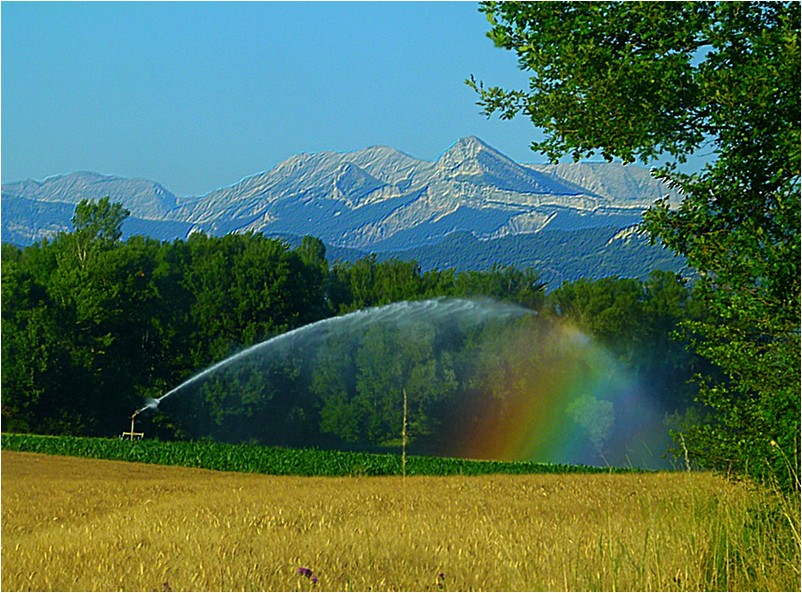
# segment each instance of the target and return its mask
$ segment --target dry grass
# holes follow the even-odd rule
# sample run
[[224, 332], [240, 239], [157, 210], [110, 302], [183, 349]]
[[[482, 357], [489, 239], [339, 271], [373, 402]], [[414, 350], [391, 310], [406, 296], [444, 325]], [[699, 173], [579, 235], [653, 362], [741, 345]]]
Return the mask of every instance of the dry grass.
[[312, 568], [319, 579], [317, 590], [490, 590], [800, 590], [799, 509], [795, 504], [782, 506], [769, 495], [704, 474], [562, 475], [407, 478], [404, 497], [401, 478], [300, 478], [259, 476], [40, 455], [2, 452], [2, 590], [308, 590], [313, 583], [295, 572], [300, 565]]

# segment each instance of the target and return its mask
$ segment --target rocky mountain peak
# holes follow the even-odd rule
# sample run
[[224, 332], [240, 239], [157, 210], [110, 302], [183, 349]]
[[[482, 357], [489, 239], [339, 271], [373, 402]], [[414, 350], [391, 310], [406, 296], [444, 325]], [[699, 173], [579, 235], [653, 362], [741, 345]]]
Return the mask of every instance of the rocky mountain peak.
[[446, 174], [450, 173], [473, 174], [484, 172], [489, 172], [496, 168], [503, 167], [515, 166], [514, 162], [474, 136], [470, 136], [457, 141], [444, 152], [436, 163], [437, 170]]
[[342, 200], [350, 203], [356, 205], [364, 198], [386, 184], [372, 176], [358, 166], [350, 162], [345, 162], [338, 166], [334, 172], [333, 177], [333, 185], [332, 198], [336, 200]]
[[546, 175], [517, 163], [477, 138], [472, 136], [459, 140], [444, 152], [436, 164], [437, 175], [446, 180], [467, 182], [479, 185], [495, 187], [507, 191], [528, 194], [574, 195], [580, 193], [576, 186], [565, 184], [555, 177]]
[[396, 185], [409, 186], [413, 175], [418, 174], [432, 167], [430, 162], [420, 160], [394, 148], [385, 146], [373, 146], [344, 155], [348, 161], [355, 164], [374, 177], [386, 183]]

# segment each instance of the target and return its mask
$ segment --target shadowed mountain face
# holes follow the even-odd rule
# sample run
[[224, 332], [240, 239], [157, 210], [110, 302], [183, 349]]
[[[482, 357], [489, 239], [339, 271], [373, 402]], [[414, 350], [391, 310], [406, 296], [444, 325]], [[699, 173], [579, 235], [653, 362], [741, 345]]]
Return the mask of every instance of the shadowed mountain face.
[[194, 231], [216, 234], [253, 231], [267, 235], [318, 236], [330, 247], [385, 254], [437, 245], [455, 233], [486, 243], [523, 235], [533, 238], [542, 232], [612, 231], [612, 235], [632, 227], [655, 199], [667, 195], [676, 202], [679, 198], [642, 168], [609, 163], [544, 165], [518, 164], [474, 136], [458, 140], [434, 162], [416, 159], [390, 147], [375, 146], [348, 153], [327, 152], [295, 155], [265, 172], [244, 179], [234, 185], [197, 197], [177, 197], [157, 182], [81, 172], [51, 177], [41, 181], [28, 180], [2, 185], [2, 241], [25, 245], [70, 228], [70, 217], [78, 201], [109, 196], [132, 212], [123, 229], [125, 235], [142, 234], [163, 240], [184, 238]]

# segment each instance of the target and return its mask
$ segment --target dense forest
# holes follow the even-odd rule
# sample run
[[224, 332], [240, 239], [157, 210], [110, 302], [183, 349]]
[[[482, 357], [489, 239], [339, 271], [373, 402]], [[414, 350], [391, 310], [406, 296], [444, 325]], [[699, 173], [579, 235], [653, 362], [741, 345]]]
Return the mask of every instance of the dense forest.
[[[403, 399], [407, 397], [410, 448], [438, 453], [477, 452], [467, 440], [478, 424], [504, 431], [516, 412], [515, 399], [532, 397], [568, 356], [565, 343], [551, 339], [569, 326], [605, 351], [606, 373], [636, 374], [662, 419], [689, 414], [694, 392], [687, 382], [703, 363], [672, 335], [680, 321], [703, 316], [686, 282], [672, 272], [654, 272], [647, 281], [619, 278], [580, 281], [547, 290], [535, 271], [509, 267], [459, 273], [449, 269], [423, 272], [414, 261], [377, 261], [373, 255], [352, 263], [328, 262], [322, 241], [306, 236], [298, 248], [258, 234], [232, 234], [218, 238], [199, 234], [168, 243], [135, 236], [121, 242], [120, 227], [128, 212], [106, 199], [77, 206], [73, 231], [25, 248], [2, 245], [2, 430], [13, 432], [113, 436], [126, 429], [129, 416], [151, 398], [158, 398], [207, 367], [256, 344], [317, 321], [403, 301], [430, 301], [443, 314], [395, 316], [385, 321], [368, 316], [316, 340], [300, 340], [291, 348], [271, 348], [221, 369], [165, 400], [155, 411], [142, 414], [138, 421], [148, 434], [162, 439], [208, 438], [279, 445], [372, 448], [399, 444]], [[601, 427], [585, 421], [587, 454], [569, 461], [600, 461], [614, 428], [611, 419]], [[578, 417], [603, 413], [606, 399], [587, 391], [564, 403]], [[451, 314], [439, 298], [473, 299], [481, 315]]]

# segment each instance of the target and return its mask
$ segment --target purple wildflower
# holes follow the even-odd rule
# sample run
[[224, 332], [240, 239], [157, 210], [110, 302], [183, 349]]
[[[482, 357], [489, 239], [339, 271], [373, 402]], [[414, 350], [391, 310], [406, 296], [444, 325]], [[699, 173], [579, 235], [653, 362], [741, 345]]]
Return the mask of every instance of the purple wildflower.
[[318, 584], [318, 577], [313, 575], [311, 577], [311, 582], [313, 586]]
[[308, 578], [312, 577], [313, 571], [310, 569], [306, 567], [299, 567], [297, 570], [297, 574], [298, 574], [307, 578]]

